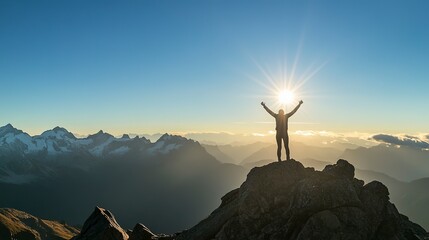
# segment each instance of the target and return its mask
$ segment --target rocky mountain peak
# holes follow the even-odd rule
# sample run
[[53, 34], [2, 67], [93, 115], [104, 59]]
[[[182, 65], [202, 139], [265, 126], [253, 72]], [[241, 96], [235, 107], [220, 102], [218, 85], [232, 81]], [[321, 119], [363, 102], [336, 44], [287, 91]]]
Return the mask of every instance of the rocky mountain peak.
[[120, 138], [125, 139], [130, 139], [130, 136], [127, 134], [122, 134], [124, 135]]
[[140, 223], [138, 225], [137, 223], [130, 234], [130, 236], [129, 240], [150, 240], [156, 237], [156, 235], [148, 228], [144, 225]]
[[316, 171], [312, 168], [306, 168], [298, 161], [291, 160], [282, 162], [275, 162], [262, 167], [253, 168], [239, 189], [233, 190], [222, 198], [222, 204], [208, 217], [192, 228], [178, 235], [177, 239], [198, 240], [211, 239], [227, 240], [234, 239], [289, 239], [293, 240], [318, 239], [427, 239], [429, 236], [423, 228], [411, 222], [407, 218], [400, 214], [394, 205], [389, 202], [389, 193], [387, 189], [382, 183], [374, 181], [365, 185], [363, 181], [354, 178], [354, 167], [345, 160], [339, 160], [336, 164], [326, 166], [323, 171]]
[[46, 131], [41, 134], [42, 137], [51, 138], [61, 139], [68, 138], [74, 140], [78, 139], [70, 132], [66, 129], [58, 126], [54, 128]]
[[156, 143], [160, 142], [177, 143], [183, 143], [189, 141], [193, 141], [178, 135], [173, 135], [166, 133], [165, 132], [156, 142]]
[[16, 129], [12, 126], [13, 125], [9, 123], [5, 125], [6, 126], [0, 127], [0, 129]]
[[128, 235], [119, 225], [111, 212], [99, 207], [95, 207], [94, 211], [90, 216], [85, 222], [81, 231], [80, 234], [71, 239], [74, 240], [85, 240], [89, 239], [94, 240], [107, 240], [128, 239]]
[[103, 130], [101, 130], [96, 133], [97, 134], [90, 135], [86, 138], [91, 139], [96, 143], [99, 143], [104, 142], [111, 138], [114, 138], [113, 135], [111, 135], [102, 131]]
[[339, 160], [338, 160], [336, 164], [332, 165], [327, 165], [323, 170], [323, 172], [333, 176], [342, 177], [349, 179], [353, 179], [354, 177], [354, 173], [355, 169], [354, 166], [347, 162], [346, 160], [341, 159]]
[[[222, 199], [221, 205], [206, 218], [190, 229], [173, 235], [153, 234], [148, 228], [141, 224], [137, 224], [133, 231], [130, 231], [130, 240], [160, 239], [183, 240], [235, 240], [248, 239], [261, 240], [265, 239], [276, 240], [284, 239], [293, 240], [345, 239], [350, 240], [394, 239], [401, 240], [419, 240], [429, 239], [429, 234], [420, 226], [412, 222], [405, 216], [400, 214], [396, 208], [389, 200], [389, 193], [387, 187], [380, 182], [374, 181], [365, 185], [363, 181], [354, 178], [354, 166], [344, 160], [340, 160], [335, 164], [326, 166], [323, 171], [317, 171], [312, 168], [305, 168], [299, 161], [291, 160], [282, 162], [274, 162], [264, 166], [253, 168], [249, 173], [245, 182], [238, 188], [227, 193]], [[87, 221], [81, 234], [87, 232], [106, 231], [95, 224], [88, 224], [93, 218], [94, 212]], [[115, 238], [119, 240], [126, 240], [126, 238]]]
[[106, 132], [105, 134], [103, 130], [99, 130], [97, 133], [87, 136], [89, 137], [93, 137], [102, 136], [106, 134]]
[[57, 126], [52, 129], [52, 130], [56, 132], [60, 131], [67, 132], [68, 132], [65, 128]]
[[0, 127], [0, 137], [1, 137], [9, 133], [14, 133], [14, 135], [16, 135], [24, 132], [20, 130], [19, 130], [14, 127], [9, 123], [8, 124], [2, 127]]

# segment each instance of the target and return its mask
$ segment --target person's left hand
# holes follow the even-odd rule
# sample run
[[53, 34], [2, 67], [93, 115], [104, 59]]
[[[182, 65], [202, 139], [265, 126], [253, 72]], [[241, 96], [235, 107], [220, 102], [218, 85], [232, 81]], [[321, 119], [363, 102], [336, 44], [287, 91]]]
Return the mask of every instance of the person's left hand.
[[300, 99], [299, 104], [303, 104], [303, 101], [301, 100]]

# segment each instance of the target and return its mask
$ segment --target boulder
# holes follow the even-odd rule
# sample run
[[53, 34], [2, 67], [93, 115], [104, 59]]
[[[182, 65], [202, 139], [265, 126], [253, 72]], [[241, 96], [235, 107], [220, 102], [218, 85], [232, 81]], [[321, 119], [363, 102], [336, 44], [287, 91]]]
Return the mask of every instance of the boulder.
[[153, 233], [152, 233], [150, 229], [149, 229], [144, 225], [140, 223], [139, 224], [135, 224], [137, 225], [133, 228], [133, 230], [130, 234], [129, 240], [150, 240], [155, 238], [157, 236]]
[[177, 236], [176, 240], [229, 240], [250, 239], [255, 240], [264, 239], [277, 240], [286, 239], [290, 240], [333, 239], [339, 240], [390, 239], [400, 240], [423, 239], [429, 239], [428, 233], [421, 227], [400, 214], [394, 205], [390, 202], [388, 189], [382, 183], [374, 181], [365, 185], [363, 181], [354, 178], [354, 167], [345, 160], [340, 159], [336, 164], [326, 166], [323, 171], [316, 171], [312, 168], [306, 168], [300, 163], [294, 160], [272, 163], [265, 166], [252, 169], [248, 175], [246, 181], [237, 189], [232, 191], [223, 197], [221, 205], [210, 216], [193, 227]]
[[129, 236], [127, 234], [120, 226], [115, 219], [115, 218], [111, 212], [100, 207], [96, 207], [90, 217], [86, 220], [80, 233], [71, 240], [128, 240]]

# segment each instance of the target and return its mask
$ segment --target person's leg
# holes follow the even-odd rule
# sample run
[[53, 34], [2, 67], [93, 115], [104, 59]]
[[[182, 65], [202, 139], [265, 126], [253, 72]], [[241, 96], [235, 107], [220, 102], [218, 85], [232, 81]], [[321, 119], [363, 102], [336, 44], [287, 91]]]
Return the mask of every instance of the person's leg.
[[276, 135], [277, 149], [277, 156], [279, 163], [281, 160], [281, 146], [282, 148], [281, 144], [282, 138], [280, 135]]
[[286, 153], [286, 159], [289, 160], [290, 160], [290, 154], [289, 143], [289, 139], [288, 134], [286, 134], [283, 139]]

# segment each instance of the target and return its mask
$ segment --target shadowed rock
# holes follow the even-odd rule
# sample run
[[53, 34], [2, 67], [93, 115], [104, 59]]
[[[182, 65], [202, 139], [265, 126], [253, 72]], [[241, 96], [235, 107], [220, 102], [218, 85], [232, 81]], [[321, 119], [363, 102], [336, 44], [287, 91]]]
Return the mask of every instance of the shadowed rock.
[[353, 179], [354, 177], [354, 173], [355, 169], [353, 165], [349, 164], [346, 160], [341, 159], [339, 160], [338, 160], [336, 164], [332, 165], [327, 165], [323, 170], [323, 172], [334, 176], [347, 178], [349, 179]]
[[[137, 224], [133, 231], [129, 232], [130, 236], [129, 240], [151, 240], [155, 239], [176, 240], [239, 240], [243, 239], [262, 240], [317, 240], [322, 239], [343, 240], [376, 240], [380, 239], [397, 240], [422, 240], [429, 239], [428, 233], [421, 227], [399, 213], [395, 206], [389, 200], [389, 191], [382, 183], [374, 181], [364, 185], [364, 181], [354, 178], [354, 167], [345, 160], [339, 160], [336, 164], [326, 166], [323, 171], [316, 171], [312, 168], [305, 168], [299, 161], [291, 160], [282, 162], [275, 162], [262, 167], [253, 168], [249, 173], [245, 182], [237, 189], [231, 191], [222, 198], [221, 205], [206, 218], [190, 229], [174, 235], [154, 234], [142, 224]], [[109, 212], [103, 209], [97, 208], [86, 222], [81, 233], [75, 240], [88, 239], [127, 240], [128, 236], [119, 226]]]
[[116, 221], [113, 215], [109, 211], [102, 208], [96, 207], [94, 211], [86, 221], [84, 225], [80, 234], [70, 240], [174, 240], [174, 235], [158, 234], [159, 235], [153, 234], [151, 230], [144, 225], [139, 223], [135, 226], [133, 230], [124, 231]]
[[113, 215], [109, 211], [102, 208], [96, 207], [92, 214], [90, 216], [85, 222], [81, 231], [80, 234], [71, 239], [74, 240], [128, 240], [128, 235], [120, 226], [116, 221]]
[[393, 204], [389, 202], [389, 191], [382, 183], [374, 181], [364, 186], [364, 182], [354, 178], [354, 167], [345, 160], [339, 160], [336, 164], [326, 166], [323, 171], [316, 171], [311, 168], [306, 168], [299, 162], [292, 160], [283, 162], [275, 162], [262, 167], [252, 169], [239, 189], [234, 190], [223, 197], [221, 205], [207, 218], [192, 228], [183, 232], [177, 236], [176, 240], [203, 240], [268, 239], [272, 240], [283, 239], [297, 240], [318, 239], [348, 239], [352, 240], [373, 239], [429, 239], [427, 232], [418, 225], [411, 222], [405, 217], [401, 215]]
[[130, 235], [130, 236], [129, 240], [150, 240], [157, 236], [150, 231], [145, 225], [138, 223], [140, 224], [136, 224], [136, 225]]

